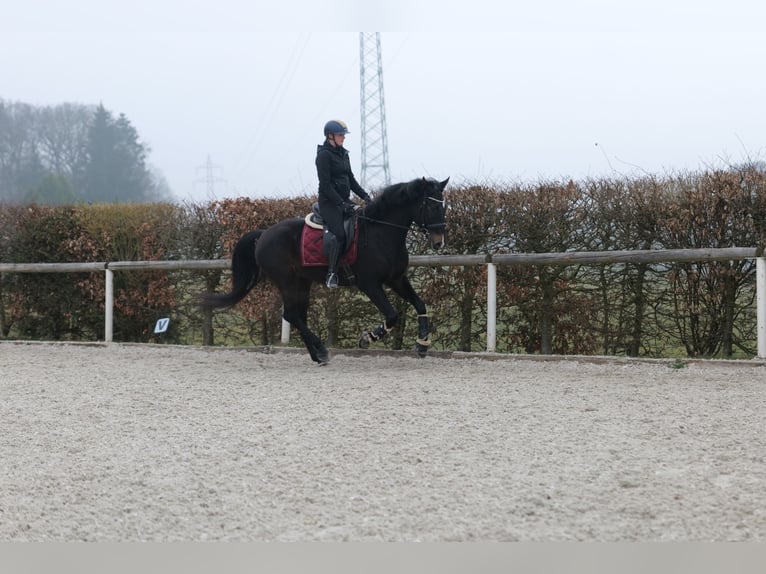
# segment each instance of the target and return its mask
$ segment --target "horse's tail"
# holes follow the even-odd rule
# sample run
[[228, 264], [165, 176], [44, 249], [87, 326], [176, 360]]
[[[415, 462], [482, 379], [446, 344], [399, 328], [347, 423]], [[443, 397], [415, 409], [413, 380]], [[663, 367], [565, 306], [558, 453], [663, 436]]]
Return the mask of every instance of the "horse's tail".
[[227, 294], [204, 293], [199, 296], [198, 302], [201, 307], [208, 308], [217, 308], [230, 307], [241, 301], [256, 284], [259, 278], [259, 268], [255, 258], [255, 246], [263, 231], [257, 230], [245, 234], [236, 244], [232, 257], [232, 290]]

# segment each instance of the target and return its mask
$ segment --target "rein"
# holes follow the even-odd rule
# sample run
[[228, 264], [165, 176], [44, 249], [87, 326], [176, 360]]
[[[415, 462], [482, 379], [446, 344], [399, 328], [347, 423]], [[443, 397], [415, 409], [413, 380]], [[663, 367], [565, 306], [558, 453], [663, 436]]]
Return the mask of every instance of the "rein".
[[367, 221], [384, 225], [394, 227], [399, 229], [408, 230], [412, 226], [405, 226], [396, 224], [389, 222], [368, 217], [362, 213], [356, 215], [358, 219], [366, 220]]
[[[367, 221], [384, 225], [404, 230], [409, 230], [412, 226], [413, 221], [409, 226], [405, 226], [389, 222], [368, 217], [364, 213], [365, 209], [362, 209], [360, 214], [359, 212], [356, 217]], [[445, 202], [441, 200], [432, 197], [426, 196], [423, 201], [420, 208], [421, 213], [425, 211], [426, 200], [434, 201], [439, 203], [443, 206]], [[432, 225], [425, 223], [419, 225], [420, 231], [426, 232], [433, 227], [444, 227], [444, 224], [434, 224]], [[425, 217], [421, 218], [425, 220]]]

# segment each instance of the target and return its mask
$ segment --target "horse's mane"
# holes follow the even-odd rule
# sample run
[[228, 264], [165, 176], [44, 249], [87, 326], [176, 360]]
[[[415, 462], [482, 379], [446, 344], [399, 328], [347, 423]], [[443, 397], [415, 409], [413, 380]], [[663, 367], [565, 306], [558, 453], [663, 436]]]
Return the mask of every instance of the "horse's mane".
[[391, 209], [407, 204], [419, 198], [418, 190], [422, 185], [428, 182], [422, 178], [418, 178], [407, 182], [401, 182], [387, 186], [382, 191], [377, 193], [374, 199], [369, 205], [365, 207], [364, 213], [371, 217], [381, 217]]

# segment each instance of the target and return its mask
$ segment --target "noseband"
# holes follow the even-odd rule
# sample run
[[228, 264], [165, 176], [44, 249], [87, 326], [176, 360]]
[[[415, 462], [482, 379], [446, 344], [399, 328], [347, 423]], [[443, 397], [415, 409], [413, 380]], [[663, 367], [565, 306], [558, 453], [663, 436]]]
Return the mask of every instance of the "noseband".
[[429, 230], [441, 228], [443, 230], [446, 226], [445, 222], [439, 223], [428, 224], [425, 216], [426, 212], [426, 205], [428, 200], [436, 202], [440, 204], [443, 210], [444, 208], [445, 200], [441, 200], [431, 197], [426, 194], [420, 208], [420, 218], [422, 222], [419, 226], [424, 233], [427, 233]]

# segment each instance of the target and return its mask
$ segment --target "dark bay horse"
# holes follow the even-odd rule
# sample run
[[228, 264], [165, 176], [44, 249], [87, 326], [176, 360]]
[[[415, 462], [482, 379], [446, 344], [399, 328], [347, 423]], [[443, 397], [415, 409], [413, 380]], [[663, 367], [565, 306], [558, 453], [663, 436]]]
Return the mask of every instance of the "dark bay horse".
[[[445, 209], [443, 192], [450, 178], [441, 182], [431, 179], [422, 178], [388, 186], [367, 206], [356, 212], [360, 228], [356, 261], [351, 266], [356, 285], [371, 301], [384, 316], [384, 322], [371, 331], [362, 333], [359, 344], [363, 348], [383, 337], [396, 325], [398, 314], [382, 287], [387, 286], [413, 306], [418, 314], [418, 336], [415, 347], [420, 356], [425, 356], [429, 345], [429, 323], [425, 304], [412, 287], [407, 275], [409, 257], [406, 247], [406, 236], [413, 223], [429, 235], [431, 248], [438, 249], [443, 245], [445, 236]], [[227, 294], [202, 294], [199, 305], [209, 308], [229, 307], [242, 300], [261, 278], [269, 279], [276, 285], [283, 299], [283, 318], [298, 330], [313, 361], [321, 365], [329, 362], [329, 354], [322, 342], [307, 326], [310, 288], [313, 282], [324, 283], [327, 266], [303, 266], [301, 260], [301, 235], [305, 223], [303, 218], [292, 218], [280, 222], [266, 229], [249, 232], [238, 241], [232, 256], [232, 291]], [[349, 280], [341, 274], [341, 287], [350, 285]]]

